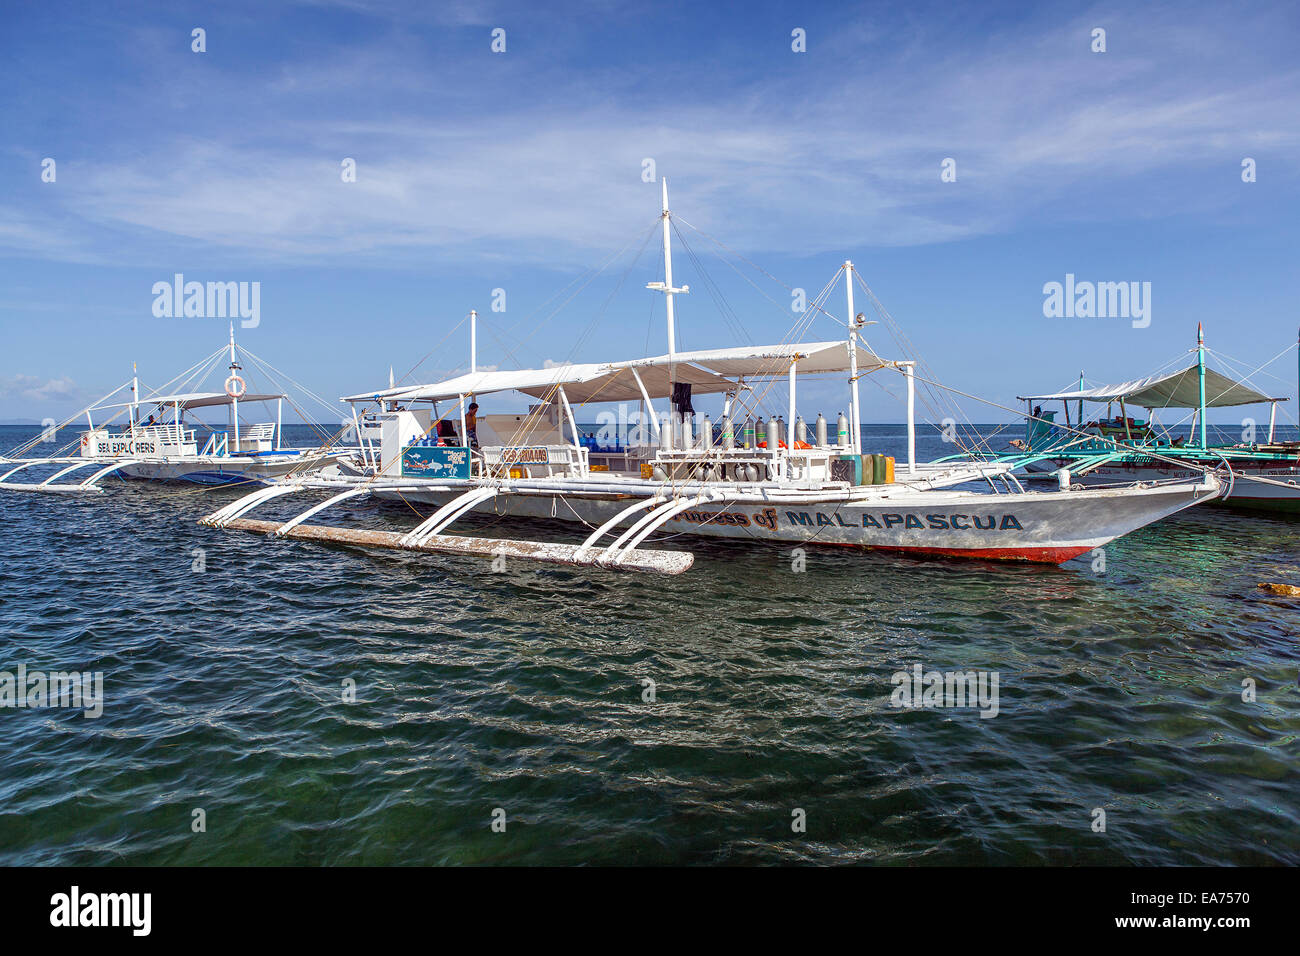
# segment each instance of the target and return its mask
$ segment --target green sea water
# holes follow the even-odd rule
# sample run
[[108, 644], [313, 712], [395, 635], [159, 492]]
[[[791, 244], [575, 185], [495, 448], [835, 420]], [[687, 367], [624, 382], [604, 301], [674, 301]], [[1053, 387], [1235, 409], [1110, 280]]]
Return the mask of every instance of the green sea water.
[[[325, 547], [202, 528], [196, 521], [240, 492], [114, 481], [101, 496], [0, 495], [0, 669], [102, 672], [103, 716], [65, 709], [0, 708], [0, 862], [10, 864], [735, 864], [796, 862], [897, 864], [1300, 864], [1300, 602], [1261, 591], [1259, 582], [1300, 584], [1300, 521], [1198, 507], [1108, 545], [1102, 574], [1093, 556], [1052, 567], [932, 561], [812, 547], [799, 573], [789, 547], [674, 538], [697, 555], [693, 570], [672, 579], [512, 562], [499, 572], [476, 560]], [[998, 716], [967, 708], [912, 709], [893, 707], [894, 675], [920, 664], [925, 671], [980, 671], [999, 675]], [[400, 529], [418, 520], [407, 506], [355, 503], [338, 509], [336, 523]], [[534, 523], [528, 533], [573, 540], [572, 527]], [[899, 429], [880, 429], [868, 442], [898, 452]], [[0, 428], [5, 448], [33, 430]], [[927, 438], [923, 458], [951, 451]]]

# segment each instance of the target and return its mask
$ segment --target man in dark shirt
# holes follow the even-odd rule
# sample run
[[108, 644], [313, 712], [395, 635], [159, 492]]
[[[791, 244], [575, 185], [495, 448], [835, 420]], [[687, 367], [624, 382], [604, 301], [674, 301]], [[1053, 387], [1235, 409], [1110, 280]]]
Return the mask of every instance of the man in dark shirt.
[[473, 449], [477, 450], [479, 446], [476, 429], [476, 418], [479, 405], [474, 401], [468, 407], [465, 419], [465, 425], [469, 442], [469, 446]]

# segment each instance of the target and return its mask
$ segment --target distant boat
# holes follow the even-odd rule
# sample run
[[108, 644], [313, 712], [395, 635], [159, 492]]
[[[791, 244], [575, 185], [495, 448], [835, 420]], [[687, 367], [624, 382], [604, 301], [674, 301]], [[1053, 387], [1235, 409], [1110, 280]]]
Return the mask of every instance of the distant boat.
[[[1216, 470], [1227, 486], [1215, 503], [1242, 509], [1300, 513], [1300, 441], [1275, 441], [1277, 405], [1288, 399], [1269, 397], [1242, 381], [1206, 367], [1203, 329], [1198, 326], [1197, 361], [1177, 371], [1130, 382], [1022, 397], [1028, 410], [1025, 439], [1013, 443], [1016, 451], [999, 459], [1033, 474], [1067, 473], [1069, 482], [1092, 486], [1190, 477], [1208, 468]], [[1206, 409], [1241, 406], [1268, 403], [1271, 413], [1265, 441], [1215, 445], [1207, 442]], [[1195, 410], [1190, 439], [1171, 436], [1154, 423], [1154, 412], [1169, 409]], [[1119, 413], [1083, 422], [1084, 402], [1119, 408]], [[1032, 407], [1041, 402], [1062, 402], [1063, 423], [1057, 420], [1056, 411]], [[1131, 409], [1147, 409], [1146, 419], [1130, 416]], [[1073, 424], [1070, 420], [1070, 406], [1077, 408]]]
[[[283, 447], [282, 440], [282, 408], [286, 393], [248, 393], [232, 325], [228, 344], [229, 364], [223, 390], [141, 394], [137, 375], [73, 417], [85, 417], [87, 427], [74, 454], [45, 457], [26, 456], [43, 442], [40, 435], [0, 460], [0, 490], [57, 493], [93, 493], [102, 491], [100, 482], [112, 475], [154, 481], [179, 481], [203, 485], [258, 484], [285, 476], [316, 471], [352, 454], [347, 449]], [[229, 413], [227, 427], [199, 425], [185, 418], [198, 410], [225, 407]], [[181, 374], [201, 385], [227, 350], [225, 346]], [[274, 403], [274, 420], [240, 425], [240, 406], [256, 405], [265, 408]], [[18, 474], [39, 476], [26, 480], [9, 480]], [[116, 400], [129, 393], [128, 400]]]

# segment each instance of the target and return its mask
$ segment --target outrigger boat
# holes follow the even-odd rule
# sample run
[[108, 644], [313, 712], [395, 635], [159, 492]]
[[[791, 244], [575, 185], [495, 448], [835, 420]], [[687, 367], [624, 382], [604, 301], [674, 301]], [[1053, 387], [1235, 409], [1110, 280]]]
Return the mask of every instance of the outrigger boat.
[[[1203, 329], [1199, 326], [1195, 362], [1176, 371], [1128, 382], [1084, 388], [1081, 377], [1080, 389], [1021, 397], [1027, 404], [1025, 439], [1013, 443], [1015, 453], [997, 459], [1039, 476], [1067, 469], [1072, 482], [1090, 486], [1191, 477], [1207, 469], [1218, 470], [1228, 485], [1216, 503], [1241, 509], [1300, 512], [1300, 441], [1275, 441], [1278, 405], [1288, 399], [1269, 397], [1236, 378], [1207, 367]], [[1270, 413], [1266, 440], [1213, 445], [1208, 441], [1207, 408], [1269, 404]], [[1156, 412], [1172, 409], [1193, 411], [1189, 437], [1177, 436], [1155, 421]], [[1119, 407], [1120, 413], [1083, 422], [1084, 402]], [[1043, 410], [1040, 403], [1061, 401], [1063, 424], [1056, 419], [1056, 410]], [[1146, 419], [1129, 415], [1130, 409], [1146, 409]], [[1071, 424], [1070, 405], [1077, 409]]]
[[[264, 372], [267, 367], [248, 351], [236, 346], [232, 324], [228, 344], [189, 368], [161, 390], [143, 396], [137, 375], [58, 426], [47, 430], [50, 435], [84, 417], [88, 428], [80, 434], [77, 453], [69, 445], [62, 456], [26, 457], [46, 437], [43, 433], [0, 459], [0, 490], [55, 493], [97, 493], [103, 491], [99, 483], [110, 476], [157, 481], [180, 481], [206, 485], [259, 484], [286, 476], [318, 471], [354, 454], [350, 449], [327, 447], [331, 436], [324, 435], [320, 448], [287, 448], [282, 443], [283, 402], [289, 397], [285, 392], [249, 393], [239, 357], [254, 360]], [[200, 410], [225, 407], [229, 418], [225, 428], [185, 419]], [[227, 353], [230, 361], [223, 391], [203, 391], [201, 386]], [[267, 407], [275, 404], [275, 420], [241, 424], [241, 406]], [[184, 378], [182, 390], [166, 390]], [[155, 408], [142, 421], [142, 409]], [[9, 480], [20, 473], [26, 480]]]
[[[678, 352], [675, 347], [673, 298], [689, 289], [674, 287], [666, 182], [662, 205], [664, 280], [647, 286], [665, 295], [669, 352], [649, 358], [514, 371], [478, 371], [472, 345], [470, 372], [448, 380], [349, 396], [353, 409], [373, 404], [383, 432], [379, 447], [366, 449], [369, 475], [286, 479], [248, 495], [202, 519], [209, 526], [322, 542], [680, 573], [694, 562], [691, 553], [642, 547], [660, 530], [718, 538], [845, 546], [941, 556], [1060, 563], [1220, 493], [1220, 483], [1210, 474], [1113, 490], [1026, 491], [1005, 463], [974, 460], [923, 465], [915, 460], [914, 362], [882, 359], [864, 341], [862, 315], [854, 311], [855, 269], [845, 262], [848, 336], [842, 340]], [[907, 388], [908, 457], [895, 473], [883, 456], [865, 454], [859, 427], [858, 379], [867, 374], [902, 374]], [[343, 528], [306, 522], [340, 503], [371, 496], [428, 506], [428, 517], [406, 532]], [[522, 541], [447, 533], [453, 523], [472, 513], [559, 520], [581, 525], [583, 538], [573, 543]], [[851, 418], [842, 416], [833, 441], [821, 415], [812, 435], [797, 412], [796, 385], [806, 375], [846, 375]], [[638, 402], [653, 410], [657, 401], [669, 404], [623, 440], [583, 436], [572, 406]], [[515, 391], [536, 402], [525, 415], [484, 415], [471, 426], [465, 411], [471, 397]], [[305, 492], [329, 495], [302, 512], [270, 522], [247, 517], [278, 498]], [[763, 418], [762, 399], [775, 385], [788, 384], [787, 418]], [[693, 395], [723, 395], [720, 424], [694, 417]]]

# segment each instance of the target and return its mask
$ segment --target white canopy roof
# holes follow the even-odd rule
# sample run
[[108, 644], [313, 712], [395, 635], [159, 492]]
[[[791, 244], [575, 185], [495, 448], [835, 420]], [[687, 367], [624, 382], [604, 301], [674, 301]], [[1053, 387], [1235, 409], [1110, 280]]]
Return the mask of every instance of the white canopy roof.
[[[1078, 391], [1068, 391], [1042, 395], [1022, 396], [1021, 400], [1034, 402], [1052, 400], [1081, 400], [1091, 402], [1112, 402], [1122, 398], [1126, 403], [1145, 408], [1195, 408], [1200, 407], [1198, 366], [1194, 364], [1189, 367], [1173, 373]], [[1285, 401], [1285, 398], [1271, 398], [1227, 376], [1208, 368], [1205, 371], [1205, 403], [1208, 408]]]
[[[848, 346], [846, 341], [812, 343], [787, 343], [763, 346], [747, 346], [676, 353], [675, 362], [699, 365], [722, 375], [749, 378], [775, 377], [787, 374], [792, 357], [798, 356], [798, 374], [812, 374], [849, 370]], [[870, 372], [889, 364], [864, 347], [857, 348], [857, 364], [860, 372]], [[615, 363], [619, 367], [634, 367], [668, 365], [667, 354], [654, 357]]]
[[[95, 406], [99, 408], [121, 408], [136, 404], [141, 406], [156, 405], [179, 405], [183, 408], [196, 408], [230, 404], [232, 397], [223, 392], [196, 392], [169, 395], [141, 397], [137, 402], [129, 402]], [[239, 398], [239, 402], [254, 402], [276, 400], [287, 396], [283, 394], [258, 394], [248, 393]]]
[[343, 401], [358, 402], [372, 400], [377, 397], [388, 401], [438, 401], [454, 399], [461, 395], [480, 394], [515, 390], [534, 395], [544, 395], [559, 385], [570, 386], [597, 380], [608, 373], [608, 366], [592, 364], [572, 364], [547, 369], [497, 370], [468, 373], [441, 382], [425, 385], [397, 387], [345, 397]]
[[[560, 384], [570, 402], [636, 401], [642, 397], [637, 377], [652, 399], [669, 396], [668, 355], [659, 356], [604, 364], [573, 364], [547, 369], [477, 372], [429, 385], [393, 388], [345, 397], [346, 402], [364, 402], [378, 398], [389, 401], [444, 401], [464, 395], [516, 390], [542, 399]], [[674, 356], [676, 381], [691, 384], [694, 393], [724, 392], [735, 387], [735, 379], [759, 379], [786, 376], [792, 359], [797, 356], [800, 375], [849, 370], [847, 342], [840, 342], [798, 343], [680, 352]], [[870, 372], [889, 364], [862, 346], [856, 350], [859, 372]]]

